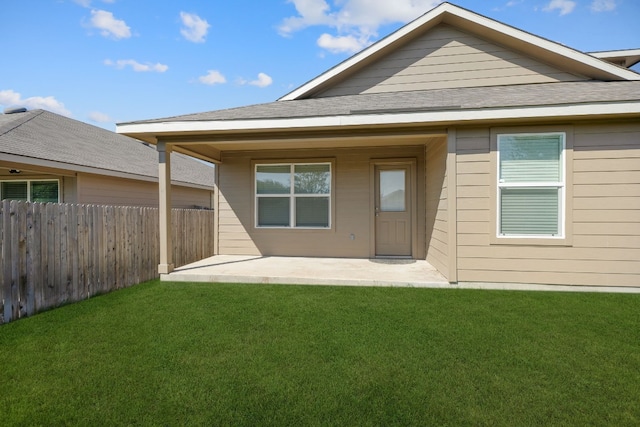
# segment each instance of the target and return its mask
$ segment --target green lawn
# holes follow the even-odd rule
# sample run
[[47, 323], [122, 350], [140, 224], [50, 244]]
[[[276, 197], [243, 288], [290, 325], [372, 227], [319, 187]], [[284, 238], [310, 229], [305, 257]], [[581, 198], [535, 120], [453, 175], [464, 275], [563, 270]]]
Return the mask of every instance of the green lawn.
[[0, 420], [6, 425], [293, 425], [513, 425], [640, 426], [640, 295], [418, 289], [196, 284], [150, 282], [0, 326]]

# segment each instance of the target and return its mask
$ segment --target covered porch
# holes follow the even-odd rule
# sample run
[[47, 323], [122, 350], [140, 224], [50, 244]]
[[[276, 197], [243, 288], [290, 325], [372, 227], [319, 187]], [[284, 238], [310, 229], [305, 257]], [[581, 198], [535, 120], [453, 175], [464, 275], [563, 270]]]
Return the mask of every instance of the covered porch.
[[[446, 174], [447, 164], [454, 164], [455, 130], [442, 125], [430, 126], [405, 115], [404, 108], [392, 122], [378, 110], [366, 110], [362, 119], [351, 120], [353, 105], [339, 106], [341, 114], [333, 115], [333, 102], [302, 102], [305, 107], [301, 111], [297, 103], [277, 103], [219, 112], [119, 125], [119, 132], [156, 145], [159, 153], [160, 227], [160, 273], [164, 280], [189, 280], [273, 283], [352, 284], [416, 286], [456, 283], [455, 250], [447, 250], [456, 239], [447, 212], [455, 212], [454, 207], [447, 207], [456, 198], [446, 196], [447, 188], [455, 189], [455, 173]], [[170, 199], [171, 155], [175, 151], [216, 164], [215, 195], [214, 257], [176, 270], [169, 250], [172, 239], [168, 203]], [[326, 184], [322, 191], [297, 187], [298, 173], [303, 181], [306, 175], [322, 174], [319, 180]], [[281, 185], [275, 191], [265, 191], [260, 185]], [[271, 261], [268, 266], [260, 264], [265, 258]], [[323, 167], [321, 173], [310, 167]]]
[[187, 282], [241, 283], [312, 285], [369, 286], [424, 287], [451, 287], [448, 281], [430, 264], [426, 260], [404, 259], [368, 259], [346, 258], [282, 257], [234, 255], [216, 255], [176, 269], [172, 273], [161, 275], [162, 281]]

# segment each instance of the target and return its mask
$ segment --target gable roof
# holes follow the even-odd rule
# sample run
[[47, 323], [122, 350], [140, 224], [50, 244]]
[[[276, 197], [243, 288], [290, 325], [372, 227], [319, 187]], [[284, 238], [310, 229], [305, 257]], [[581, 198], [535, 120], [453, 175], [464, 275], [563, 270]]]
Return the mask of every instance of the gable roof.
[[[116, 131], [154, 144], [159, 139], [172, 142], [175, 150], [183, 149], [217, 162], [222, 161], [222, 152], [226, 150], [252, 150], [299, 147], [305, 147], [312, 139], [325, 148], [338, 143], [343, 136], [352, 137], [352, 143], [373, 143], [375, 136], [386, 142], [385, 135], [393, 135], [396, 142], [407, 141], [429, 128], [434, 133], [446, 131], [446, 127], [473, 123], [477, 124], [516, 123], [524, 121], [553, 121], [640, 118], [640, 74], [481, 16], [446, 2], [425, 15], [275, 102], [164, 118], [119, 123]], [[425, 87], [416, 84], [410, 88], [386, 91], [330, 91], [359, 73], [374, 68], [383, 60], [415, 41], [421, 40], [446, 19], [443, 27], [463, 27], [465, 33], [494, 45], [533, 56], [533, 60], [567, 71], [570, 76], [562, 80], [508, 83]]]
[[[151, 181], [156, 181], [158, 172], [157, 160], [158, 156], [156, 149], [137, 140], [94, 126], [44, 110], [33, 110], [25, 112], [6, 114], [0, 114], [0, 159], [91, 173]], [[214, 168], [186, 156], [176, 153], [172, 158], [172, 180], [177, 184], [212, 189], [214, 180]]]
[[518, 51], [526, 51], [529, 56], [543, 58], [549, 62], [561, 63], [563, 68], [599, 80], [640, 80], [640, 74], [605, 61], [593, 56], [502, 23], [449, 3], [445, 2], [381, 40], [280, 98], [281, 101], [302, 99], [312, 96], [338, 81], [370, 64], [403, 44], [441, 23], [446, 23], [460, 28]]

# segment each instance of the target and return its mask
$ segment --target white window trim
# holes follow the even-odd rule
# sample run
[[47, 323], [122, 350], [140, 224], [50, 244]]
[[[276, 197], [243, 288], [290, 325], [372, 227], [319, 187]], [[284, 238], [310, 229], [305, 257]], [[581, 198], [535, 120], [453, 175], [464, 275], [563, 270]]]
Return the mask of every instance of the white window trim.
[[[497, 134], [497, 148], [496, 177], [497, 181], [496, 190], [496, 237], [499, 239], [552, 239], [561, 240], [566, 238], [566, 232], [565, 228], [566, 218], [566, 211], [567, 163], [566, 159], [567, 141], [567, 137], [566, 132], [530, 132], [528, 133], [503, 133]], [[562, 178], [562, 182], [538, 182], [534, 181], [530, 182], [506, 183], [501, 182], [500, 178], [501, 150], [500, 151], [501, 138], [515, 136], [542, 136], [549, 135], [560, 136], [562, 141], [561, 160]], [[516, 188], [518, 187], [523, 188], [558, 188], [559, 207], [558, 224], [558, 234], [554, 235], [534, 235], [530, 234], [506, 235], [500, 233], [501, 227], [501, 188]]]
[[[13, 179], [11, 180], [0, 180], [0, 186], [2, 183], [9, 182], [13, 183], [20, 182], [25, 182], [27, 185], [27, 201], [32, 203], [31, 190], [31, 182], [56, 182], [58, 186], [57, 197], [57, 202], [55, 203], [60, 203], [61, 199], [61, 185], [59, 179]], [[4, 200], [4, 195], [0, 193], [0, 200]], [[1, 187], [0, 190], [1, 193]]]
[[[333, 167], [332, 162], [322, 161], [317, 162], [287, 162], [265, 163], [255, 163], [254, 168], [253, 182], [254, 190], [254, 226], [258, 229], [280, 229], [311, 230], [328, 230], [332, 229], [332, 203], [333, 179]], [[294, 181], [295, 167], [302, 165], [329, 165], [330, 180], [329, 193], [319, 194], [296, 194], [295, 191]], [[329, 202], [328, 209], [328, 226], [324, 227], [296, 226], [295, 198], [305, 198], [303, 197], [314, 198], [328, 198]], [[257, 189], [257, 170], [259, 166], [290, 166], [290, 192], [287, 194], [258, 194]], [[259, 205], [258, 198], [281, 198], [288, 196], [291, 202], [289, 205], [289, 211], [290, 226], [263, 226], [258, 224], [258, 209]]]

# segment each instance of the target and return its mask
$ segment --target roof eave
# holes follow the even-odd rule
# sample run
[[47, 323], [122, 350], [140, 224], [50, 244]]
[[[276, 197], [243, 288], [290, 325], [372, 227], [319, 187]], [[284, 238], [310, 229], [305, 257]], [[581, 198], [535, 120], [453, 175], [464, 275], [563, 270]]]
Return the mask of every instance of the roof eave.
[[309, 129], [356, 128], [371, 126], [404, 126], [408, 125], [435, 126], [445, 124], [478, 123], [505, 120], [592, 118], [616, 116], [640, 116], [640, 101], [620, 101], [618, 102], [583, 103], [537, 106], [523, 106], [451, 110], [376, 114], [357, 114], [294, 118], [235, 120], [203, 121], [195, 122], [191, 121], [175, 122], [128, 124], [118, 126], [117, 132], [139, 139], [185, 134], [211, 134], [296, 131]]
[[589, 56], [590, 55], [603, 60], [616, 63], [621, 63], [624, 68], [629, 68], [635, 65], [640, 62], [640, 49], [624, 49], [626, 50], [603, 51], [593, 52], [589, 52]]

